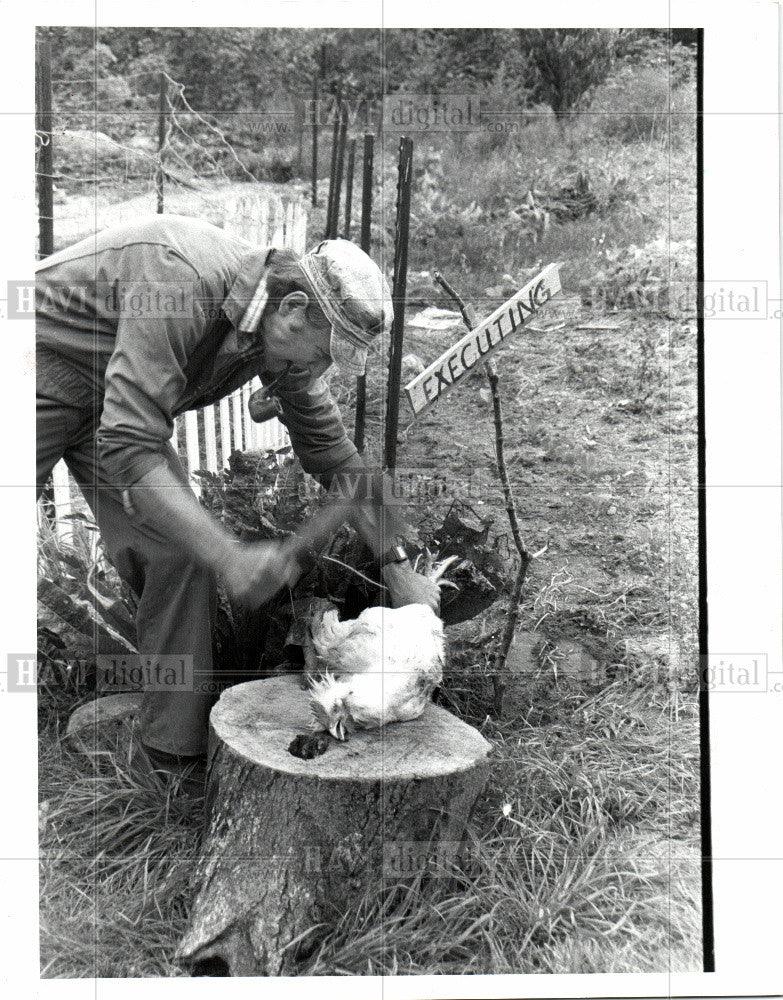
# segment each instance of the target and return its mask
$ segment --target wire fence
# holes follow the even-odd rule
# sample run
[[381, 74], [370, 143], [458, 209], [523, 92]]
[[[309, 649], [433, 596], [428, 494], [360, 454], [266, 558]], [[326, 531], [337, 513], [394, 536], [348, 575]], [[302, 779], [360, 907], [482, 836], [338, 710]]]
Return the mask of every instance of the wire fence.
[[257, 148], [239, 155], [216, 119], [195, 110], [187, 99], [184, 87], [165, 72], [157, 71], [120, 78], [53, 79], [48, 93], [50, 112], [40, 116], [36, 129], [36, 172], [40, 196], [42, 184], [50, 184], [52, 209], [38, 216], [52, 225], [52, 247], [39, 247], [39, 256], [69, 245], [104, 228], [157, 211], [196, 216], [257, 242], [265, 224], [259, 217], [258, 204], [281, 205], [285, 214], [288, 203], [301, 201], [299, 194], [281, 195], [277, 185], [257, 179], [243, 160], [263, 165], [276, 151], [271, 137], [248, 132], [246, 139]]

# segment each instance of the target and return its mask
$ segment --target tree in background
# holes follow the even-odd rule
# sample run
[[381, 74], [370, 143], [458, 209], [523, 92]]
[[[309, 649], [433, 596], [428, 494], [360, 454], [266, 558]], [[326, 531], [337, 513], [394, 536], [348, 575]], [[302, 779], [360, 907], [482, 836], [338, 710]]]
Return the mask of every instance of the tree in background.
[[596, 87], [605, 81], [613, 66], [619, 32], [611, 29], [532, 29], [519, 32], [522, 49], [529, 54], [538, 72], [538, 89], [542, 100], [549, 104], [558, 120], [567, 119], [585, 104]]
[[[317, 73], [323, 102], [323, 120], [328, 121], [337, 94], [347, 101], [353, 122], [360, 128], [383, 94], [403, 91], [422, 94], [473, 93], [480, 97], [483, 111], [514, 114], [541, 102], [548, 104], [561, 124], [584, 107], [619, 62], [642, 62], [653, 44], [680, 51], [681, 46], [671, 43], [691, 41], [692, 30], [634, 29], [372, 29], [56, 27], [38, 29], [52, 40], [53, 77], [61, 81], [80, 80], [79, 84], [57, 84], [54, 103], [73, 128], [94, 128], [94, 110], [101, 111], [101, 126], [123, 141], [147, 126], [157, 106], [158, 71], [163, 70], [182, 85], [189, 106], [218, 122], [231, 142], [256, 149], [277, 141], [247, 129], [247, 114], [291, 114], [300, 123]], [[90, 82], [97, 69], [98, 85]]]
[[385, 31], [385, 93], [403, 89], [413, 93], [439, 93], [461, 86], [471, 89], [492, 83], [502, 66], [518, 76], [522, 85], [529, 84], [528, 60], [517, 43], [514, 31], [503, 29], [439, 29], [394, 29]]

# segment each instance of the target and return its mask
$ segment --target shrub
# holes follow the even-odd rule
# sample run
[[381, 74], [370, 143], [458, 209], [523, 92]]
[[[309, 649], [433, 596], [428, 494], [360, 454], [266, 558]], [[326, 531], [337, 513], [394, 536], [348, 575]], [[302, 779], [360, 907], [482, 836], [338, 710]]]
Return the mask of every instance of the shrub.
[[520, 132], [525, 124], [524, 109], [531, 107], [532, 85], [535, 75], [535, 70], [529, 57], [522, 65], [501, 62], [489, 82], [475, 89], [480, 102], [482, 127], [478, 137], [479, 155], [488, 155], [497, 150], [505, 151], [518, 144]]
[[677, 317], [695, 309], [695, 304], [692, 242], [677, 243], [660, 237], [642, 248], [635, 246], [606, 250], [604, 254], [604, 266], [594, 272], [589, 281], [583, 282], [579, 291], [584, 305], [609, 311], [628, 309], [644, 314]]
[[653, 68], [645, 68], [637, 71], [632, 78], [622, 81], [615, 92], [617, 104], [609, 103], [618, 110], [610, 110], [604, 115], [602, 132], [607, 136], [625, 142], [647, 142], [660, 141], [665, 137], [668, 125], [669, 85], [665, 75]]
[[676, 143], [692, 140], [695, 120], [695, 90], [689, 80], [676, 87], [669, 79], [663, 67], [657, 68], [649, 66], [620, 75], [612, 88], [608, 87], [602, 101], [593, 106], [603, 108], [602, 132], [606, 136], [625, 143], [642, 142], [665, 144], [669, 137]]
[[558, 119], [568, 119], [585, 101], [594, 88], [605, 80], [613, 66], [618, 32], [608, 29], [535, 29], [524, 35], [523, 45], [530, 45], [530, 53], [540, 78], [541, 96], [550, 106]]
[[[259, 181], [270, 181], [276, 183], [286, 183], [292, 180], [296, 175], [295, 154], [285, 150], [273, 150], [266, 148], [259, 152], [249, 151], [242, 153], [240, 158], [243, 166]], [[242, 170], [239, 166], [228, 161], [224, 166], [226, 174], [243, 180], [247, 179]]]

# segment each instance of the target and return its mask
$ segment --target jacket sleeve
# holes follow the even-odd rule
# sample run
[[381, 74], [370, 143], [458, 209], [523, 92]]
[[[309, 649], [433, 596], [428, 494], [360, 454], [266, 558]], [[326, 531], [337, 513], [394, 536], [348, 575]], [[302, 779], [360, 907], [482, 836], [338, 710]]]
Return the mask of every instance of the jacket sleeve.
[[[287, 428], [293, 448], [305, 471], [315, 476], [331, 472], [357, 453], [357, 449], [347, 435], [339, 409], [332, 396], [326, 381], [322, 378], [314, 378], [307, 370], [293, 369], [275, 388], [275, 395], [279, 402], [281, 411], [280, 418]], [[270, 376], [266, 373], [262, 379], [269, 381]]]
[[[185, 370], [189, 354], [204, 334], [205, 318], [198, 294], [198, 277], [189, 264], [158, 246], [129, 248], [120, 270], [130, 275], [123, 283], [124, 298], [120, 301], [115, 347], [106, 370], [104, 403], [97, 439], [101, 468], [111, 484], [121, 489], [132, 485], [148, 472], [165, 461], [165, 451], [173, 431], [173, 413], [186, 385]], [[156, 291], [171, 298], [155, 298]]]

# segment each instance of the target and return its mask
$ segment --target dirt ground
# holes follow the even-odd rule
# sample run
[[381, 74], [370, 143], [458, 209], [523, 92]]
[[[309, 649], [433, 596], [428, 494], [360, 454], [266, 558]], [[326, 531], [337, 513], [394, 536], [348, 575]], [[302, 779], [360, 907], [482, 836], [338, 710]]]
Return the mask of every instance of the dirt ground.
[[[572, 299], [558, 305], [574, 314], [565, 328], [539, 332], [526, 331], [496, 353], [503, 404], [506, 460], [526, 542], [534, 552], [547, 544], [547, 552], [532, 565], [527, 595], [539, 594], [554, 578], [560, 622], [571, 616], [585, 628], [584, 616], [611, 595], [625, 595], [625, 606], [641, 605], [638, 633], [666, 631], [682, 648], [682, 656], [694, 654], [697, 623], [696, 590], [696, 444], [695, 323], [637, 316], [632, 313], [598, 317]], [[479, 517], [493, 519], [493, 535], [511, 536], [496, 467], [492, 405], [483, 371], [475, 372], [416, 421], [402, 403], [398, 468], [416, 470], [443, 482], [440, 501], [413, 507], [425, 523], [433, 524], [456, 495], [465, 497]], [[405, 348], [429, 363], [456, 340], [463, 329], [457, 321], [451, 330], [407, 329]], [[603, 657], [610, 656], [612, 639], [633, 638], [604, 628], [598, 630]], [[653, 360], [642, 361], [642, 342], [653, 345]], [[369, 409], [371, 419], [380, 417], [381, 397]]]

